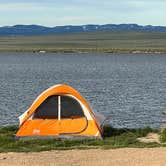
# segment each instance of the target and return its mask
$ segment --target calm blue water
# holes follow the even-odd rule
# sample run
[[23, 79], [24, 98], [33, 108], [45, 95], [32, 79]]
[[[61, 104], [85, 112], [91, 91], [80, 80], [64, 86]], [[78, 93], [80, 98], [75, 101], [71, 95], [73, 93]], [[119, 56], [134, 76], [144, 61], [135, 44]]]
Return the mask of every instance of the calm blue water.
[[64, 83], [68, 84], [75, 88], [87, 99], [94, 109], [104, 114], [107, 118], [107, 124], [110, 124], [114, 127], [122, 127], [133, 128], [149, 126], [155, 128], [159, 128], [161, 125], [160, 121], [163, 119], [161, 112], [166, 110], [166, 55], [139, 55], [128, 54], [124, 55], [104, 54], [58, 54], [48, 53], [44, 54], [30, 53], [0, 53], [0, 126], [7, 125], [18, 124], [18, 120], [17, 117], [21, 114], [30, 106], [33, 101], [42, 91], [55, 84]]

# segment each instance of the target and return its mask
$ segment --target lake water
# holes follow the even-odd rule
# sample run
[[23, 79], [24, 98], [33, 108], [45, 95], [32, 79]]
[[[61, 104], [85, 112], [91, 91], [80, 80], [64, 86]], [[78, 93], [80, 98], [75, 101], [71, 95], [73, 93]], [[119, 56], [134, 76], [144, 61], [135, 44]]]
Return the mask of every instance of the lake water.
[[89, 102], [95, 110], [104, 114], [107, 118], [106, 124], [110, 124], [114, 127], [123, 128], [123, 127], [132, 128], [144, 127], [149, 126], [155, 128], [161, 127], [161, 120], [164, 118], [161, 113], [166, 110], [166, 55], [162, 55], [120, 54], [76, 54], [30, 53], [0, 53], [0, 126], [18, 124], [18, 120], [17, 117], [25, 111], [30, 106], [33, 101], [42, 91], [55, 84], [64, 83], [70, 85], [79, 91]]

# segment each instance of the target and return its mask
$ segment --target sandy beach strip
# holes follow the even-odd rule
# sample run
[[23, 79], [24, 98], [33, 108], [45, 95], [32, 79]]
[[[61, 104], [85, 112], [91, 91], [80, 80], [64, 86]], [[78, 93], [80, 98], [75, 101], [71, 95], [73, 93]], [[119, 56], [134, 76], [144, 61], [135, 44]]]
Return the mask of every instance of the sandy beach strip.
[[31, 165], [36, 166], [62, 166], [66, 165], [71, 166], [94, 166], [92, 165], [99, 166], [153, 166], [161, 166], [166, 165], [166, 148], [125, 148], [121, 149], [114, 149], [106, 150], [100, 149], [78, 150], [53, 151], [40, 152], [22, 153], [17, 153], [13, 152], [7, 153], [0, 153], [0, 166], [27, 166]]

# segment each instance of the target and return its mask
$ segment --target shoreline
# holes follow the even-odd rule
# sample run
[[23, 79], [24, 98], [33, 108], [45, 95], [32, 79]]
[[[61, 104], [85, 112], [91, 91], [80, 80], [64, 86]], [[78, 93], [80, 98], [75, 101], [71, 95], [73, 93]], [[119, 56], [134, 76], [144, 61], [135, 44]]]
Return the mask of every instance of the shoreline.
[[0, 49], [0, 53], [8, 53], [12, 52], [19, 53], [43, 53], [41, 54], [48, 53], [59, 53], [68, 54], [72, 53], [85, 54], [92, 53], [97, 54], [101, 53], [102, 54], [166, 54], [166, 50], [156, 50], [158, 49], [154, 50], [141, 50], [119, 49]]
[[[86, 150], [91, 149], [110, 149], [131, 148], [149, 148], [166, 147], [166, 145], [164, 142], [166, 142], [165, 135], [166, 130], [161, 135], [160, 130], [148, 128], [136, 129], [119, 129], [113, 128], [109, 126], [104, 126], [103, 133], [103, 139], [99, 140], [100, 139], [87, 139], [86, 137], [83, 139], [43, 139], [23, 140], [19, 140], [15, 138], [15, 134], [18, 130], [18, 126], [10, 126], [6, 127], [0, 127], [0, 153], [13, 152], [39, 152], [43, 151], [62, 150], [67, 150], [82, 149]], [[160, 142], [160, 140], [163, 141], [163, 142]]]

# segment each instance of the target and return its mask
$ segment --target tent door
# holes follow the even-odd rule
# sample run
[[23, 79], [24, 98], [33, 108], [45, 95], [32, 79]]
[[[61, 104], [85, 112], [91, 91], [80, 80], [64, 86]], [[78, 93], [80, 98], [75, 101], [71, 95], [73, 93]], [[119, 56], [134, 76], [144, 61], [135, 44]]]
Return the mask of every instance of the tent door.
[[87, 126], [87, 122], [88, 122], [85, 116], [81, 106], [78, 102], [78, 101], [73, 98], [70, 96], [58, 96], [58, 114], [59, 126], [62, 135], [63, 134], [72, 134], [82, 132]]
[[87, 127], [88, 123], [86, 116], [84, 114], [83, 108], [77, 100], [71, 96], [63, 95], [52, 95], [54, 96], [49, 96], [36, 110], [34, 113], [33, 118], [33, 120], [48, 120], [52, 122], [55, 121], [57, 122], [55, 123], [56, 127], [55, 127], [59, 132], [61, 134], [72, 134], [82, 132]]

